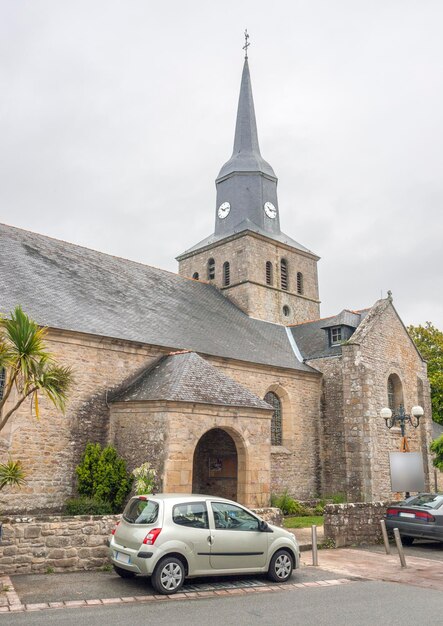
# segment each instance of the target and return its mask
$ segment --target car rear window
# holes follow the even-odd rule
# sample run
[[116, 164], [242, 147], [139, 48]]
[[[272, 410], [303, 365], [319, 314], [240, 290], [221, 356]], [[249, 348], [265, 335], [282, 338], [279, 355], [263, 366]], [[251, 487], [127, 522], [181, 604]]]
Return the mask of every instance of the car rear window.
[[158, 516], [159, 506], [158, 502], [151, 500], [138, 498], [130, 501], [124, 511], [123, 516], [124, 520], [130, 523], [139, 524], [152, 524], [156, 522]]
[[422, 494], [407, 500], [404, 504], [429, 508], [438, 509], [443, 503], [443, 494]]

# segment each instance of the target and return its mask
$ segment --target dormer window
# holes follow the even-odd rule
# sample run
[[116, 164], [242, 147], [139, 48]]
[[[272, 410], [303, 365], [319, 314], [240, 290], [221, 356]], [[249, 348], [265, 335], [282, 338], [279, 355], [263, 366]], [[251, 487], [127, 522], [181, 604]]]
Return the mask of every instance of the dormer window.
[[212, 257], [208, 260], [207, 269], [208, 280], [212, 280], [215, 279], [215, 261]]
[[199, 280], [199, 273], [197, 272], [195, 272], [192, 277], [195, 280]]
[[339, 327], [332, 327], [330, 330], [330, 345], [333, 346], [340, 345], [343, 339], [342, 326], [337, 326]]

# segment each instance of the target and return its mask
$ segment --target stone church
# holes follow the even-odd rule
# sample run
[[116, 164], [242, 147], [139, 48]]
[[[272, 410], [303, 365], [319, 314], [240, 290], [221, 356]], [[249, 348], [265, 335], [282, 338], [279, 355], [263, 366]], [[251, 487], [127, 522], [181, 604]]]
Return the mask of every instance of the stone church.
[[212, 234], [178, 256], [179, 270], [176, 274], [5, 225], [0, 225], [0, 312], [6, 316], [18, 305], [48, 331], [48, 346], [61, 363], [72, 366], [76, 379], [65, 416], [43, 401], [39, 421], [30, 415], [30, 406], [23, 407], [0, 435], [0, 458], [21, 458], [28, 476], [27, 486], [19, 492], [3, 489], [0, 500], [1, 510], [11, 512], [59, 510], [75, 490], [74, 471], [87, 442], [112, 443], [126, 460], [130, 470], [148, 460], [156, 468], [164, 492], [202, 492], [231, 497], [251, 507], [268, 506], [271, 493], [287, 492], [300, 499], [341, 492], [351, 501], [367, 501], [391, 496], [388, 451], [399, 449], [399, 429], [388, 430], [378, 413], [382, 407], [423, 405], [425, 414], [418, 429], [409, 429], [411, 449], [423, 452], [426, 480], [430, 481], [431, 412], [426, 367], [388, 296], [362, 311], [345, 309], [333, 317], [321, 319], [316, 254], [281, 231], [276, 174], [260, 153], [248, 63], [246, 58], [242, 75], [233, 152], [216, 179], [215, 229]]

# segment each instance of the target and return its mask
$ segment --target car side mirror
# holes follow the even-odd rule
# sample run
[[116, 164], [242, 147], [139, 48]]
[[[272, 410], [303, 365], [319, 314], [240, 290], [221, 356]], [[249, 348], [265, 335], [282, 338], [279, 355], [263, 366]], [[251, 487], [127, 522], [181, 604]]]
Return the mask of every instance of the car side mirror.
[[259, 529], [261, 532], [265, 532], [269, 530], [269, 527], [266, 521], [262, 520], [260, 520], [259, 523]]

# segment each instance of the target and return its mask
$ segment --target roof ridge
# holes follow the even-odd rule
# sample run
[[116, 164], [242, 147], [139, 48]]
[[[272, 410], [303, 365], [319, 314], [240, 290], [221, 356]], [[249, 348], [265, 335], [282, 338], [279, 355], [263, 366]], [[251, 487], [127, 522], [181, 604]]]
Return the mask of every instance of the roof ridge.
[[330, 315], [325, 317], [321, 317], [317, 319], [304, 321], [305, 322], [301, 322], [294, 324], [288, 324], [287, 326], [288, 328], [300, 326], [306, 324], [310, 324], [327, 320], [338, 316], [345, 311], [354, 314], [358, 315], [365, 311], [369, 310], [373, 307], [366, 307], [366, 308], [355, 310], [347, 308], [342, 309], [340, 312], [333, 315]]
[[[179, 273], [168, 270], [152, 265], [106, 252], [101, 251], [87, 246], [51, 236], [43, 234], [42, 233], [18, 227], [2, 222], [0, 222], [0, 227], [4, 226], [5, 227], [13, 230], [18, 231], [53, 241], [54, 242], [88, 251], [98, 255], [114, 259], [118, 261], [136, 265], [144, 268], [148, 267], [159, 271], [183, 278]], [[206, 284], [204, 281], [194, 281]]]
[[173, 382], [171, 386], [171, 391], [172, 397], [175, 397], [179, 388], [180, 388], [182, 382], [185, 378], [191, 366], [192, 360], [192, 354], [198, 356], [195, 352], [188, 350], [184, 350], [170, 356], [175, 356], [187, 354], [191, 355], [190, 358], [186, 359], [184, 362], [181, 373], [175, 377]]

